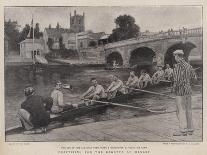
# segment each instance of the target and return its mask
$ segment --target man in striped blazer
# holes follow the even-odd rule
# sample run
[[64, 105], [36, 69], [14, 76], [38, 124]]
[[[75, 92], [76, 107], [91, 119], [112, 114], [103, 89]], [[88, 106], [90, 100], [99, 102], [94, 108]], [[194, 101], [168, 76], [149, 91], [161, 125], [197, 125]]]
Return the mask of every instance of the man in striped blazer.
[[173, 71], [173, 80], [174, 78], [173, 92], [175, 93], [176, 97], [177, 116], [179, 121], [179, 131], [176, 132], [172, 135], [175, 136], [181, 136], [192, 135], [194, 130], [193, 128], [191, 100], [191, 85], [193, 81], [197, 79], [197, 77], [191, 65], [186, 62], [183, 57], [184, 54], [182, 50], [177, 50], [173, 52], [175, 59], [175, 60], [177, 63]]

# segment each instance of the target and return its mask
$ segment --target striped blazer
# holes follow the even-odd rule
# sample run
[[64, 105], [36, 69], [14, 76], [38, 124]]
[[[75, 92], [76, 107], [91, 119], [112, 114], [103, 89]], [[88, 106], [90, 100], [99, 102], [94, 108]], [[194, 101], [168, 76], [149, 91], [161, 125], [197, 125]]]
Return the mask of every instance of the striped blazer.
[[173, 88], [174, 86], [175, 95], [179, 96], [190, 95], [191, 95], [192, 91], [191, 88], [192, 80], [197, 78], [195, 72], [190, 64], [188, 64], [183, 58], [181, 61], [176, 64], [174, 69], [173, 70], [173, 75], [174, 83]]

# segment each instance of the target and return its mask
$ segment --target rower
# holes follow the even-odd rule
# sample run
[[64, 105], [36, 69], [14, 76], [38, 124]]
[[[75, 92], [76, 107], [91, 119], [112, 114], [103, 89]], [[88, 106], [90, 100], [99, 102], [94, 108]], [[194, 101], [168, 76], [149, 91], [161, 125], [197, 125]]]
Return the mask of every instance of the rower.
[[131, 88], [136, 88], [138, 85], [138, 77], [136, 76], [134, 71], [130, 71], [130, 75], [127, 82], [126, 83], [126, 87]]
[[171, 66], [168, 64], [166, 64], [166, 68], [164, 74], [164, 76], [165, 80], [172, 81], [173, 75], [173, 69], [169, 67]]
[[81, 98], [86, 99], [95, 100], [99, 100], [107, 97], [107, 96], [104, 89], [102, 85], [98, 84], [97, 79], [95, 78], [91, 78], [91, 87], [89, 87], [89, 88], [81, 97]]
[[52, 110], [51, 108], [52, 113], [58, 113], [64, 111], [66, 109], [70, 108], [71, 106], [67, 104], [64, 104], [63, 100], [63, 96], [62, 87], [63, 87], [61, 82], [59, 82], [61, 81], [57, 82], [54, 89], [51, 94], [51, 98], [53, 99], [53, 103]]
[[113, 62], [113, 66], [112, 64], [113, 68], [113, 69], [117, 69], [118, 65], [118, 62], [117, 64], [115, 59]]
[[112, 78], [112, 82], [108, 88], [107, 87], [107, 91], [106, 89], [108, 99], [111, 99], [115, 97], [116, 96], [117, 96], [121, 95], [125, 93], [125, 90], [123, 86], [123, 82], [119, 79], [117, 75], [113, 75]]
[[164, 78], [164, 72], [162, 68], [162, 65], [158, 65], [157, 68], [158, 66], [158, 71], [155, 72], [152, 77], [152, 84], [158, 84], [160, 81], [161, 80], [165, 79]]
[[24, 89], [24, 93], [26, 97], [26, 99], [21, 105], [21, 109], [19, 109], [17, 116], [18, 116], [22, 124], [22, 128], [23, 126], [25, 130], [34, 130], [38, 129], [42, 132], [46, 131], [46, 126], [49, 124], [50, 120], [50, 116], [49, 111], [51, 110], [52, 104], [52, 100], [48, 98], [49, 99], [44, 100], [41, 96], [35, 95], [35, 90], [33, 87], [29, 86]]
[[139, 78], [138, 83], [138, 87], [141, 88], [146, 88], [150, 83], [151, 85], [151, 81], [152, 82], [150, 77], [146, 70], [144, 69], [142, 69], [141, 72], [141, 76]]

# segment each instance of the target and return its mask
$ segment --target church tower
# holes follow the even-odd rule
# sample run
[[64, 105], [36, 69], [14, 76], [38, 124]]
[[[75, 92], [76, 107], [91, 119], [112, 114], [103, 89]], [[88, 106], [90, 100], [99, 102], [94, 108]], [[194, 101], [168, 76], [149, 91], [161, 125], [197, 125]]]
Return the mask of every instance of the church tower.
[[74, 12], [74, 16], [71, 16], [71, 12], [70, 15], [70, 28], [73, 32], [77, 33], [85, 31], [85, 25], [84, 21], [85, 15], [83, 11], [83, 15], [76, 14], [76, 9]]

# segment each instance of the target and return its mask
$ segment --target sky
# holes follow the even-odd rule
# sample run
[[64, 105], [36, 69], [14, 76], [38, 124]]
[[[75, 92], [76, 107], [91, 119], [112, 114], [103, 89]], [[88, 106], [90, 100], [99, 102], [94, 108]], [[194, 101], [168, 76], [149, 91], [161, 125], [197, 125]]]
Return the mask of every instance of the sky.
[[111, 7], [107, 6], [103, 7], [101, 6], [97, 7], [4, 7], [4, 15], [6, 20], [10, 19], [13, 21], [17, 21], [21, 30], [25, 24], [31, 24], [32, 14], [34, 18], [34, 23], [40, 23], [40, 29], [43, 31], [45, 27], [48, 27], [50, 23], [52, 27], [56, 27], [58, 21], [62, 28], [70, 28], [70, 11], [73, 16], [75, 9], [77, 13], [81, 15], [85, 12], [85, 30], [92, 30], [95, 32], [105, 32], [110, 34], [115, 27], [114, 19], [120, 15], [128, 14], [134, 17], [137, 25], [139, 25], [142, 32], [148, 30], [152, 32], [156, 32], [162, 30], [166, 31], [170, 28], [174, 29], [178, 29], [184, 27], [189, 28], [193, 28], [202, 26], [202, 8], [199, 6], [141, 6], [137, 6], [117, 7], [119, 6]]

